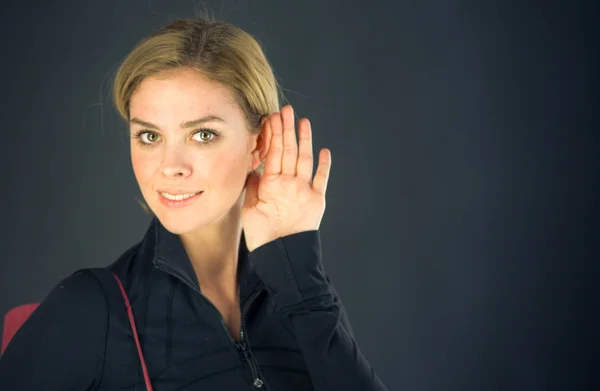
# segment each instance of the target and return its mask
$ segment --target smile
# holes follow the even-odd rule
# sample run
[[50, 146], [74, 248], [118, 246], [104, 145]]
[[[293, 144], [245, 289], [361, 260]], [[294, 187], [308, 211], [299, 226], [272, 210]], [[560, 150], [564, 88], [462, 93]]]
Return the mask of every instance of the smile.
[[176, 200], [178, 201], [186, 199], [200, 193], [190, 193], [186, 194], [172, 195], [168, 193], [160, 193], [162, 196], [170, 200]]
[[164, 205], [171, 208], [178, 208], [187, 206], [191, 204], [197, 200], [203, 193], [203, 191], [195, 193], [179, 194], [175, 195], [163, 192], [158, 192], [160, 202]]

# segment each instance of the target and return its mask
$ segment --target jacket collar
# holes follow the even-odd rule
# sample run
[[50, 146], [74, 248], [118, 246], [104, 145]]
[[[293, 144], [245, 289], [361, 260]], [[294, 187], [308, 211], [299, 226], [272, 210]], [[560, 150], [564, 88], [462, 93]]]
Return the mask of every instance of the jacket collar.
[[[165, 228], [156, 217], [154, 217], [148, 230], [146, 243], [152, 243], [154, 248], [153, 265], [158, 268], [171, 274], [175, 274], [187, 284], [200, 291], [199, 282], [192, 264], [178, 235], [172, 233]], [[240, 286], [240, 296], [244, 298], [252, 294], [259, 280], [249, 259], [248, 254], [248, 249], [245, 242], [244, 232], [242, 231], [241, 239], [239, 244], [238, 275], [238, 279]], [[152, 235], [152, 239], [147, 237]]]

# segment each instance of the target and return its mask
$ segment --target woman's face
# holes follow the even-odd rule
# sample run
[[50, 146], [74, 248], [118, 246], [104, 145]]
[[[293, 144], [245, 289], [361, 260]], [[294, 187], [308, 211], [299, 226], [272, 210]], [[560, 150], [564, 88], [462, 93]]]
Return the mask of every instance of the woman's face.
[[[200, 229], [223, 218], [237, 202], [243, 202], [244, 187], [249, 171], [256, 168], [260, 163], [256, 136], [250, 133], [243, 113], [234, 102], [229, 91], [192, 70], [178, 70], [145, 79], [130, 99], [130, 117], [131, 153], [133, 169], [142, 194], [146, 202], [165, 228], [178, 235]], [[192, 194], [198, 194], [189, 198], [172, 200], [174, 196], [178, 198], [186, 197]]]

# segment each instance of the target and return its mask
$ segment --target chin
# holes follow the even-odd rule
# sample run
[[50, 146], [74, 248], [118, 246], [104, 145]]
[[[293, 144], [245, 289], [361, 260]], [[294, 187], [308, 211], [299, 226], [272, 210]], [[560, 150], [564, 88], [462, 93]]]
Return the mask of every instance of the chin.
[[163, 211], [154, 211], [155, 215], [166, 230], [176, 235], [181, 235], [204, 228], [208, 223], [197, 216], [192, 216], [161, 210]]

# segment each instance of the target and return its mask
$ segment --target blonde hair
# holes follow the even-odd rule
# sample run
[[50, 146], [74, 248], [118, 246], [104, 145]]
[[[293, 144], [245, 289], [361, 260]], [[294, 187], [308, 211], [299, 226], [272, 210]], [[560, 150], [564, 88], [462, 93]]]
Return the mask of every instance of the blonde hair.
[[[113, 86], [113, 102], [121, 118], [128, 123], [130, 118], [129, 107], [131, 97], [144, 79], [168, 71], [180, 69], [193, 69], [208, 79], [229, 89], [235, 101], [245, 116], [249, 131], [253, 134], [260, 132], [262, 118], [274, 112], [280, 111], [280, 101], [285, 99], [271, 66], [265, 56], [260, 44], [247, 32], [229, 23], [216, 20], [209, 16], [205, 15], [192, 19], [178, 19], [168, 24], [145, 38], [137, 44], [120, 65], [115, 76]], [[262, 173], [264, 169], [264, 161], [255, 171]], [[148, 214], [149, 208], [142, 203], [144, 209]]]

